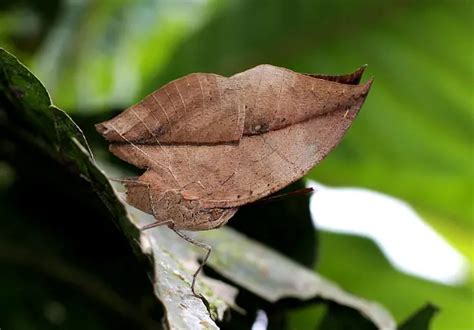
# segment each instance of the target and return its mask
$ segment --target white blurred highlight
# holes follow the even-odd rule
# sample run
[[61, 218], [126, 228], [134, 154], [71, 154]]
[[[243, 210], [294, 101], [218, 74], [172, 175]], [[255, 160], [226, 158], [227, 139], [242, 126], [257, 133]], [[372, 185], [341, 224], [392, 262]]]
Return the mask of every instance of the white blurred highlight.
[[268, 318], [266, 314], [263, 310], [258, 310], [257, 313], [256, 318], [251, 328], [251, 330], [266, 330], [268, 326]]
[[469, 264], [465, 257], [457, 251], [440, 235], [424, 222], [412, 207], [402, 200], [369, 189], [345, 187], [341, 188], [331, 188], [310, 180], [307, 185], [315, 189], [310, 202], [310, 208], [313, 222], [319, 229], [337, 232], [354, 234], [370, 238], [376, 242], [391, 264], [400, 271], [419, 277], [444, 284], [453, 285], [462, 283], [468, 278]]

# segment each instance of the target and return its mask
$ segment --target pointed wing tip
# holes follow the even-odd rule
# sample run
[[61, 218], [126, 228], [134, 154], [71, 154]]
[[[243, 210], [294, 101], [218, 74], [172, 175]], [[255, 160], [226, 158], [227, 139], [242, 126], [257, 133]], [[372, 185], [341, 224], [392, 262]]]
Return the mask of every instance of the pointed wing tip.
[[120, 133], [116, 131], [113, 127], [114, 126], [109, 125], [109, 121], [104, 122], [93, 125], [98, 133], [109, 142], [123, 141], [123, 139], [120, 134]]
[[109, 126], [108, 128], [105, 121], [101, 123], [95, 124], [94, 126], [97, 132], [101, 135], [107, 140], [109, 140], [108, 136], [110, 132]]
[[354, 78], [358, 78], [360, 82], [360, 80], [362, 77], [364, 73], [368, 66], [368, 64], [364, 64], [359, 67], [359, 68], [355, 70], [353, 74]]
[[363, 64], [351, 74], [346, 75], [346, 83], [351, 84], [357, 85], [359, 84], [364, 73], [368, 66], [368, 64]]
[[338, 75], [316, 74], [304, 74], [315, 78], [320, 79], [337, 82], [337, 83], [353, 85], [359, 85], [361, 79], [365, 71], [368, 66], [367, 64], [362, 64], [359, 68], [352, 72], [347, 74]]
[[374, 77], [371, 77], [367, 82], [362, 85], [362, 86], [366, 87], [364, 88], [367, 92], [368, 93], [371, 88], [372, 85], [374, 81]]
[[106, 122], [102, 122], [102, 123], [95, 124], [94, 126], [95, 128], [98, 133], [103, 134], [106, 130], [106, 128], [104, 124]]
[[373, 83], [374, 79], [373, 77], [366, 82], [357, 86], [357, 87], [359, 90], [360, 96], [362, 96], [360, 103], [357, 110], [357, 113], [361, 110], [362, 106], [366, 99]]

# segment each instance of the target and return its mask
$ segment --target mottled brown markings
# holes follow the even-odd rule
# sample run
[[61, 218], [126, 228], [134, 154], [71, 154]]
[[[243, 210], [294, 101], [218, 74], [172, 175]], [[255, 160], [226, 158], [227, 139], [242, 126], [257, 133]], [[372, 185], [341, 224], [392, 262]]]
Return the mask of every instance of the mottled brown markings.
[[283, 88], [285, 80], [286, 79], [284, 75], [280, 75], [280, 79], [279, 86], [280, 86], [278, 94], [276, 101], [276, 105], [274, 109], [272, 117], [274, 122], [275, 121], [278, 120], [277, 119], [275, 114], [279, 113], [280, 109], [281, 99], [281, 95]]
[[[275, 153], [282, 159], [290, 165], [293, 172], [297, 175], [301, 172], [304, 172], [296, 164], [292, 162], [285, 156], [281, 153], [279, 152], [278, 147], [275, 147], [271, 145], [272, 144], [268, 142], [263, 135], [259, 135], [259, 137], [261, 137], [264, 143]], [[289, 128], [291, 131], [291, 126]], [[295, 169], [296, 167], [296, 171]]]
[[265, 153], [262, 157], [258, 158], [260, 159], [252, 160], [253, 163], [257, 163], [262, 161], [266, 159], [266, 158], [270, 156], [274, 153], [276, 152], [276, 150], [271, 148], [271, 152], [267, 153]]
[[[290, 102], [294, 99], [292, 98], [288, 98], [288, 97], [284, 99], [284, 107], [283, 111], [285, 111], [287, 108], [289, 112], [294, 113], [294, 111], [293, 106], [294, 106], [293, 102]], [[284, 87], [287, 93], [290, 93], [294, 87], [296, 76], [292, 76], [288, 78], [287, 80], [285, 76], [285, 81], [287, 81], [290, 79], [292, 80], [287, 84]], [[290, 124], [289, 120], [287, 121], [289, 122], [284, 124], [281, 126], [286, 127], [290, 125]], [[279, 116], [282, 116], [280, 115], [282, 114], [278, 113]]]
[[[210, 200], [206, 201], [205, 205], [209, 207], [213, 206], [226, 204], [230, 205], [235, 206], [241, 205], [253, 202], [259, 198], [248, 197], [250, 198], [241, 198], [238, 202], [234, 200], [230, 199], [220, 200], [222, 201], [216, 200]], [[273, 187], [266, 190], [265, 195], [275, 192], [284, 187], [284, 185], [274, 185]], [[294, 182], [297, 178], [302, 176], [302, 175], [309, 171], [312, 166], [308, 166], [303, 169], [298, 169], [305, 172], [297, 175], [297, 177], [292, 176], [289, 181]], [[323, 146], [320, 150], [319, 148], [320, 153], [326, 154], [331, 151], [334, 146], [333, 144], [332, 146], [328, 147]], [[333, 134], [331, 138], [339, 141], [342, 137], [343, 131], [340, 131], [340, 134]], [[329, 114], [325, 114], [318, 116], [322, 119], [330, 117]], [[323, 156], [317, 160], [320, 161], [325, 156]], [[267, 183], [267, 187], [270, 187], [271, 183]], [[304, 124], [311, 121], [309, 121], [299, 124]], [[270, 178], [268, 182], [273, 182]], [[338, 116], [332, 115], [332, 117], [338, 117]], [[296, 173], [294, 170], [293, 172], [295, 175]], [[265, 178], [265, 175], [261, 176]], [[338, 113], [341, 114], [340, 110]], [[340, 117], [342, 118], [342, 114]], [[347, 128], [347, 126], [343, 129]]]
[[243, 131], [242, 127], [244, 126], [245, 122], [245, 115], [243, 116], [240, 115], [243, 107], [245, 110], [245, 105], [241, 105], [240, 103], [237, 103], [238, 111], [237, 109], [238, 114], [237, 121], [237, 126], [236, 124], [234, 135], [240, 135], [240, 139], [242, 136], [240, 133], [244, 134], [243, 133]]
[[[181, 114], [182, 115], [178, 118], [184, 121], [184, 123], [183, 123], [185, 134], [189, 136], [189, 126], [188, 128], [189, 123], [188, 122], [190, 118], [188, 118], [185, 104], [182, 98], [182, 96], [177, 86], [176, 81], [171, 82], [173, 83], [167, 85], [165, 89], [164, 89], [169, 99], [173, 106], [175, 113], [180, 114], [175, 104], [168, 91], [168, 88], [170, 88], [170, 86], [174, 86], [178, 94], [183, 107], [184, 114]], [[194, 162], [190, 162], [189, 154], [187, 149], [185, 149], [186, 159], [188, 169], [194, 173], [195, 173], [195, 169], [193, 167]]]
[[172, 133], [172, 125], [169, 117], [166, 111], [159, 101], [156, 97], [154, 93], [152, 93], [151, 96], [155, 103], [157, 104], [164, 114], [167, 120], [169, 127], [169, 129]]
[[176, 114], [180, 115], [182, 115], [177, 118], [180, 119], [181, 119], [182, 116], [183, 115], [178, 112], [176, 107], [168, 91], [169, 85], [166, 85], [163, 89], [167, 96], [169, 100], [169, 101], [173, 107], [175, 115]]
[[265, 73], [265, 66], [261, 66], [261, 73], [259, 79], [259, 80], [255, 94], [255, 99], [253, 109], [253, 111], [256, 111], [257, 107], [257, 105], [259, 98], [259, 94], [261, 86]]
[[223, 186], [228, 182], [229, 182], [230, 179], [235, 175], [235, 171], [233, 171], [233, 173], [221, 183], [221, 186]]
[[218, 108], [222, 111], [226, 109], [223, 107], [222, 100], [222, 95], [220, 87], [220, 81], [216, 80], [218, 79], [214, 77], [216, 86], [218, 92], [219, 100], [219, 106]]
[[150, 114], [152, 118], [153, 116], [153, 119], [159, 126], [161, 122], [156, 116], [156, 112], [155, 114], [156, 111], [153, 109], [151, 109]]
[[[170, 156], [167, 150], [162, 146], [157, 137], [153, 132], [147, 125], [143, 119], [136, 113], [135, 109], [132, 109], [132, 113], [142, 124], [148, 132], [152, 135], [156, 142], [163, 151], [164, 152], [166, 153], [169, 159], [170, 159]], [[153, 111], [150, 112], [153, 113]]]
[[130, 141], [111, 124], [110, 125], [123, 139], [124, 140], [134, 148], [141, 152], [142, 153], [151, 160], [152, 160], [152, 162], [159, 166], [165, 168], [169, 168], [165, 165], [161, 164], [161, 163], [154, 160], [142, 149], [140, 148], [132, 142]]
[[[192, 175], [195, 176], [195, 175], [198, 170], [196, 167], [196, 161], [194, 157], [190, 157], [188, 152], [186, 149], [186, 155], [188, 164], [188, 168], [191, 169], [192, 167]], [[190, 82], [194, 75], [189, 75], [184, 78], [187, 86], [191, 89], [192, 86]], [[205, 187], [200, 180], [198, 180], [193, 183], [200, 185], [199, 186], [203, 189], [205, 189]], [[192, 99], [189, 104], [192, 108], [191, 107], [191, 112], [194, 112], [194, 102]], [[180, 93], [181, 97], [181, 100], [185, 109], [186, 109], [186, 105], [184, 99]], [[192, 114], [189, 115], [191, 116], [186, 118], [186, 124], [189, 125], [189, 121], [191, 120]], [[175, 87], [178, 89], [179, 92], [178, 86]]]
[[201, 76], [197, 75], [197, 78], [199, 85], [201, 93], [201, 109], [204, 109], [204, 94], [202, 86], [200, 79], [200, 77]]
[[173, 84], [175, 87], [177, 91], [182, 104], [184, 109], [185, 117], [187, 113], [187, 111], [186, 106], [181, 93], [175, 80], [173, 83]]

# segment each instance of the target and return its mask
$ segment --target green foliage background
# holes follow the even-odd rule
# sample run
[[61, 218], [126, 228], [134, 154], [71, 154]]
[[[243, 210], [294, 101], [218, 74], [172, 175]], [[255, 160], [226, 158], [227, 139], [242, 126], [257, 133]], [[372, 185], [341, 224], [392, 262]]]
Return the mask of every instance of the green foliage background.
[[[30, 65], [52, 94], [55, 104], [69, 112], [80, 121], [92, 123], [96, 118], [109, 117], [111, 111], [126, 107], [166, 82], [191, 72], [205, 71], [229, 75], [261, 63], [274, 64], [305, 72], [338, 73], [348, 72], [365, 63], [370, 64], [366, 75], [375, 77], [375, 83], [362, 112], [342, 143], [310, 176], [316, 180], [332, 185], [349, 185], [367, 187], [399, 197], [411, 203], [430, 224], [474, 264], [473, 176], [474, 172], [472, 141], [474, 100], [473, 93], [473, 2], [466, 0], [442, 1], [328, 1], [242, 0], [176, 1], [166, 0], [42, 1], [42, 5], [27, 0], [18, 2], [0, 2], [0, 43]], [[400, 321], [428, 300], [440, 307], [441, 311], [433, 323], [433, 329], [473, 329], [473, 277], [463, 286], [450, 287], [421, 280], [399, 273], [391, 267], [374, 244], [366, 239], [321, 232], [320, 237], [318, 271], [355, 293], [382, 302]], [[318, 314], [312, 307], [293, 312], [289, 319], [290, 328], [305, 329]], [[4, 165], [0, 170], [0, 182], [9, 181], [10, 170]]]

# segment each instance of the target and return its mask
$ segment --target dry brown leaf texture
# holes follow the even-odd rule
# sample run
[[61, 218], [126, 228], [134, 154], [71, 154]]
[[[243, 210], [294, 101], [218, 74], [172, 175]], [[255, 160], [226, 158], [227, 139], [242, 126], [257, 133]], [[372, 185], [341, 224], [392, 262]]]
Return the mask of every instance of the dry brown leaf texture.
[[336, 76], [297, 73], [287, 69], [269, 65], [261, 65], [229, 77], [205, 73], [194, 73], [170, 82], [112, 119], [97, 125], [97, 130], [111, 143], [110, 150], [118, 157], [146, 171], [138, 178], [130, 178], [126, 183], [128, 190], [127, 201], [132, 205], [154, 216], [159, 221], [173, 220], [175, 229], [204, 230], [222, 226], [231, 218], [240, 206], [253, 202], [283, 188], [303, 176], [324, 158], [339, 142], [359, 111], [369, 91], [372, 81], [359, 85], [364, 66], [351, 74]]

